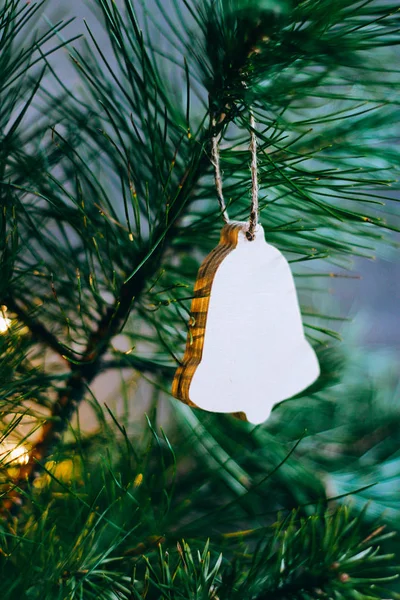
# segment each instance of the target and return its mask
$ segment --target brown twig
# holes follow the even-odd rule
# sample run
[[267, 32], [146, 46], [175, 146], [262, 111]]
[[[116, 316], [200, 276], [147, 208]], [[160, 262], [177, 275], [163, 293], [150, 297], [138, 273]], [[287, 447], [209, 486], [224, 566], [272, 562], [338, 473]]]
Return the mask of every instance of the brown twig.
[[72, 359], [77, 360], [73, 353], [65, 346], [59, 342], [55, 335], [50, 332], [42, 323], [38, 321], [25, 311], [15, 300], [11, 295], [3, 300], [9, 310], [17, 315], [18, 319], [25, 325], [27, 326], [30, 331], [37, 339], [41, 341], [47, 346], [53, 350], [59, 355], [67, 360]]
[[129, 281], [121, 286], [119, 297], [115, 304], [100, 321], [96, 330], [89, 338], [83, 357], [79, 363], [70, 363], [71, 373], [66, 385], [59, 393], [52, 410], [51, 416], [42, 428], [40, 437], [30, 449], [28, 462], [20, 468], [18, 474], [15, 478], [13, 489], [3, 501], [2, 506], [3, 515], [7, 512], [16, 513], [21, 503], [21, 490], [33, 482], [40, 473], [41, 465], [51, 451], [54, 445], [61, 437], [76, 410], [84, 397], [88, 386], [100, 371], [101, 359], [108, 347], [110, 340], [118, 333], [125, 322], [131, 310], [133, 299], [137, 299], [142, 293], [150, 275], [154, 274], [158, 266], [162, 251], [154, 253], [149, 261]]
[[[13, 482], [13, 488], [3, 500], [0, 513], [6, 519], [10, 513], [15, 516], [22, 503], [21, 492], [33, 482], [40, 473], [41, 466], [67, 427], [73, 414], [83, 400], [88, 386], [101, 370], [102, 358], [108, 348], [110, 341], [122, 328], [131, 312], [134, 301], [138, 299], [146, 288], [147, 282], [157, 271], [163, 254], [167, 246], [166, 242], [174, 235], [175, 228], [171, 226], [164, 240], [164, 245], [160, 245], [145, 261], [150, 248], [145, 247], [138, 259], [138, 264], [144, 263], [130, 279], [122, 284], [119, 295], [113, 307], [109, 309], [89, 338], [83, 356], [79, 362], [69, 363], [71, 372], [66, 385], [59, 393], [52, 410], [51, 416], [42, 428], [40, 437], [30, 449], [28, 462], [20, 467], [19, 471]], [[46, 328], [22, 312], [15, 303], [9, 301], [9, 308], [21, 316], [24, 322], [38, 338], [59, 353], [61, 348], [65, 356], [64, 348]], [[191, 165], [186, 170], [179, 184], [179, 196], [185, 194]], [[176, 221], [180, 216], [179, 202], [177, 198], [169, 214], [171, 221]], [[200, 166], [208, 163], [204, 160], [198, 163], [196, 168], [200, 171]]]

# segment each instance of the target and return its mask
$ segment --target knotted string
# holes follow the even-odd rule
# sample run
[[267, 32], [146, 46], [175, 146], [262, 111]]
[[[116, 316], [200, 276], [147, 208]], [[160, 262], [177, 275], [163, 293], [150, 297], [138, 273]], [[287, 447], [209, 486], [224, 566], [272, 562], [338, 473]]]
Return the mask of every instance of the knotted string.
[[[258, 223], [259, 199], [258, 169], [257, 154], [257, 145], [256, 126], [254, 116], [252, 111], [250, 111], [250, 143], [249, 148], [251, 156], [251, 163], [250, 167], [251, 173], [251, 201], [248, 230], [247, 229], [246, 236], [249, 241], [255, 240], [255, 233]], [[220, 154], [219, 145], [221, 137], [221, 133], [215, 134], [216, 121], [213, 116], [211, 123], [213, 130], [213, 134], [211, 140], [211, 161], [214, 167], [214, 176], [216, 189], [222, 217], [225, 223], [229, 223], [229, 217], [223, 193], [223, 189], [222, 176], [220, 164]]]
[[222, 217], [225, 223], [229, 223], [229, 218], [225, 201], [223, 194], [222, 176], [220, 166], [220, 161], [219, 144], [221, 136], [221, 132], [217, 134], [215, 132], [216, 125], [216, 121], [214, 117], [212, 119], [212, 124], [213, 132], [211, 140], [211, 161], [214, 167], [214, 176], [217, 195], [221, 210]]

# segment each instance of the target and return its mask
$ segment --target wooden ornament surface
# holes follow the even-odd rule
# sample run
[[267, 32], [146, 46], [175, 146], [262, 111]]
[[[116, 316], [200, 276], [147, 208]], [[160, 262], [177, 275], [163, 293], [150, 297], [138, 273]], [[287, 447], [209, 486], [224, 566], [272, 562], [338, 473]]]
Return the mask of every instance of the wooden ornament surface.
[[267, 418], [276, 403], [293, 396], [309, 386], [317, 379], [320, 371], [315, 352], [305, 338], [295, 286], [289, 265], [283, 255], [274, 247], [266, 243], [262, 227], [258, 226], [254, 241], [249, 241], [246, 236], [247, 223], [230, 223], [222, 229], [219, 245], [206, 257], [199, 270], [194, 290], [186, 349], [181, 366], [176, 370], [171, 394], [190, 405], [214, 412], [244, 414], [249, 422], [260, 423]]

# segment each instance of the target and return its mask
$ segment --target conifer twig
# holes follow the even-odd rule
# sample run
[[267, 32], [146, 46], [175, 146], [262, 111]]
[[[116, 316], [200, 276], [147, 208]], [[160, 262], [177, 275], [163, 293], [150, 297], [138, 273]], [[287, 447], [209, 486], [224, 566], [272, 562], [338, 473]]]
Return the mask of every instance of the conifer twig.
[[[71, 373], [64, 388], [59, 392], [51, 413], [50, 417], [42, 428], [40, 437], [29, 450], [29, 458], [26, 464], [22, 465], [13, 481], [13, 488], [3, 500], [0, 513], [5, 519], [10, 511], [14, 516], [22, 504], [22, 492], [40, 475], [41, 465], [50, 453], [55, 444], [61, 437], [76, 410], [83, 399], [88, 386], [100, 372], [102, 364], [101, 360], [107, 349], [112, 338], [121, 330], [131, 311], [133, 301], [138, 299], [146, 288], [147, 282], [156, 272], [167, 246], [164, 242], [164, 246], [160, 246], [133, 276], [122, 284], [118, 298], [113, 306], [100, 321], [96, 329], [89, 338], [84, 354], [79, 362], [75, 361], [70, 364]], [[62, 347], [59, 343], [55, 344], [52, 335], [45, 327], [26, 317], [25, 323], [28, 327], [32, 326], [31, 331], [36, 334], [40, 334], [40, 339], [54, 349]], [[188, 173], [191, 166], [185, 170], [179, 186], [179, 194], [184, 195], [187, 185]], [[197, 169], [200, 177], [202, 165], [208, 165], [208, 161], [200, 160]], [[165, 243], [173, 234], [175, 228], [171, 227], [165, 237]], [[171, 220], [179, 217], [179, 209], [171, 215]], [[147, 255], [148, 249], [143, 249], [143, 260]], [[13, 311], [16, 303], [9, 303]], [[142, 264], [139, 256], [138, 264]]]
[[56, 336], [49, 331], [41, 322], [35, 319], [30, 315], [21, 307], [19, 305], [12, 296], [8, 296], [4, 301], [10, 311], [16, 314], [18, 318], [30, 331], [35, 337], [57, 353], [58, 355], [67, 360], [71, 359], [76, 360], [76, 358], [71, 351], [57, 340]]
[[[83, 399], [88, 386], [100, 371], [101, 358], [107, 349], [111, 339], [118, 332], [125, 322], [131, 309], [133, 299], [140, 296], [148, 279], [148, 270], [143, 267], [128, 283], [122, 285], [119, 297], [114, 309], [110, 309], [99, 323], [97, 328], [89, 338], [82, 360], [78, 363], [70, 363], [71, 373], [64, 388], [58, 394], [52, 410], [51, 416], [42, 428], [40, 437], [29, 451], [29, 459], [26, 464], [22, 465], [14, 481], [14, 488], [3, 501], [2, 512], [9, 511], [15, 514], [21, 504], [21, 491], [33, 482], [40, 473], [40, 465], [46, 458], [67, 427], [73, 414]], [[151, 274], [156, 270], [155, 264]]]

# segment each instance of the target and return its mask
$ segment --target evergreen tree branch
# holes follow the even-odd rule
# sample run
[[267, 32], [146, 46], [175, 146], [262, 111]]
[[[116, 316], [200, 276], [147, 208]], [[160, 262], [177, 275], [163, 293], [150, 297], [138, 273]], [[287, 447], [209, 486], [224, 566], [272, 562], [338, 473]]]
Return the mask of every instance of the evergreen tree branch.
[[[169, 216], [171, 224], [166, 233], [164, 227], [160, 226], [158, 233], [164, 241], [152, 251], [145, 246], [142, 252], [142, 259], [133, 273], [122, 285], [114, 306], [109, 308], [90, 337], [83, 355], [79, 361], [69, 357], [71, 373], [64, 388], [60, 391], [53, 405], [50, 417], [42, 428], [40, 436], [30, 449], [27, 463], [21, 467], [13, 482], [13, 488], [5, 499], [3, 497], [2, 510], [3, 516], [10, 511], [14, 516], [22, 504], [23, 491], [28, 488], [41, 473], [41, 467], [68, 426], [72, 416], [84, 398], [87, 388], [102, 369], [102, 357], [106, 352], [113, 337], [121, 331], [133, 308], [133, 302], [139, 300], [148, 283], [156, 274], [164, 253], [168, 247], [169, 238], [173, 237], [175, 230], [173, 226], [181, 215], [185, 202], [179, 203], [180, 197], [186, 198], [189, 171], [194, 179], [202, 177], [203, 167], [209, 163], [202, 157], [201, 144], [198, 151], [197, 166], [194, 172], [191, 164], [185, 172], [179, 185], [179, 195], [171, 209]], [[46, 328], [23, 314], [25, 322], [33, 334], [39, 335], [41, 340], [57, 352], [63, 348]], [[18, 305], [10, 299], [10, 309], [19, 310]], [[203, 144], [207, 143], [207, 134]]]

